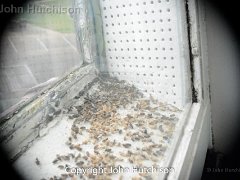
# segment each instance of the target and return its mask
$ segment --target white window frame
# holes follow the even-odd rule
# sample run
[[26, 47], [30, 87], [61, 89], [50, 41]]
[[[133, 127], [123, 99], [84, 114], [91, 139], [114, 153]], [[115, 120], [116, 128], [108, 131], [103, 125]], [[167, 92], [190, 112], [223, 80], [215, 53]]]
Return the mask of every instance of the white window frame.
[[174, 167], [175, 171], [167, 175], [166, 179], [201, 179], [201, 177], [207, 151], [208, 148], [212, 147], [211, 124], [211, 115], [209, 86], [208, 63], [207, 46], [206, 35], [205, 12], [205, 8], [204, 3], [202, 3], [198, 0], [187, 0], [186, 10], [187, 12], [188, 24], [191, 59], [192, 73], [192, 82], [194, 94], [193, 100], [196, 101], [191, 104], [190, 110], [187, 115], [185, 127], [182, 130], [179, 135], [180, 139], [175, 150], [170, 166]]

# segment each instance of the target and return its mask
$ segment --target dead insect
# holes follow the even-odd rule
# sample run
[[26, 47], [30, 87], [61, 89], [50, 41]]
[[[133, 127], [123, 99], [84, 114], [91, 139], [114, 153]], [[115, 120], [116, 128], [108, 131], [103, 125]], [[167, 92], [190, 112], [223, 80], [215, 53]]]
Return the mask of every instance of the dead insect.
[[77, 139], [77, 135], [76, 134], [72, 132], [71, 134], [74, 139]]
[[60, 109], [58, 110], [55, 112], [54, 111], [54, 115], [56, 115], [56, 116], [60, 114], [62, 111]]
[[145, 159], [146, 159], [146, 156], [143, 154], [140, 155]]
[[133, 160], [129, 158], [130, 159], [128, 159], [131, 164], [133, 164]]
[[69, 141], [68, 140], [65, 144], [68, 146], [71, 146], [71, 142]]
[[94, 150], [95, 155], [96, 154], [101, 154], [96, 150]]
[[62, 156], [62, 159], [66, 161], [69, 161], [70, 159], [70, 157], [68, 156]]
[[81, 149], [80, 144], [76, 144], [78, 145], [74, 145], [73, 148], [77, 149], [78, 151], [82, 151], [82, 147]]
[[139, 138], [135, 137], [132, 137], [131, 140], [134, 141], [139, 141]]
[[81, 154], [79, 153], [77, 157], [75, 157], [74, 161], [77, 162], [80, 157], [81, 159]]
[[56, 159], [55, 160], [54, 159], [52, 163], [55, 164], [60, 160]]
[[85, 130], [87, 128], [83, 126], [79, 128], [82, 130]]
[[129, 123], [129, 126], [132, 130], [134, 128], [132, 124], [133, 123]]
[[38, 158], [36, 158], [35, 161], [36, 165], [38, 165], [39, 167], [40, 163], [40, 162]]
[[145, 137], [143, 138], [150, 138], [151, 136], [147, 134], [143, 136]]
[[148, 116], [147, 114], [148, 118], [152, 118], [153, 117], [152, 114], [148, 114]]
[[133, 153], [129, 150], [128, 149], [127, 153], [130, 157]]
[[164, 132], [163, 127], [161, 124], [159, 127], [160, 132]]
[[99, 145], [95, 145], [94, 148], [94, 149], [98, 149], [99, 147]]
[[72, 153], [67, 154], [72, 158], [74, 158], [76, 156]]
[[59, 165], [58, 168], [62, 170], [63, 168], [64, 170], [64, 166], [63, 165]]
[[69, 147], [69, 149], [72, 149], [70, 150], [74, 149], [74, 145], [72, 144], [70, 144]]
[[67, 174], [70, 176], [68, 177], [73, 177], [75, 175], [72, 173]]
[[79, 132], [79, 128], [75, 125], [73, 125], [71, 129], [73, 132], [77, 134]]
[[88, 141], [86, 140], [81, 143], [84, 144], [84, 145], [88, 143]]
[[86, 154], [89, 158], [90, 154], [87, 150]]
[[104, 150], [107, 152], [111, 152], [113, 150], [109, 149]]
[[61, 175], [63, 178], [67, 178], [68, 176], [68, 174], [61, 174]]
[[83, 159], [86, 160], [89, 158], [87, 156], [83, 156]]
[[127, 148], [131, 147], [131, 144], [127, 143], [125, 144], [121, 144], [126, 148]]
[[134, 117], [129, 114], [127, 114], [127, 117], [130, 119]]
[[101, 141], [104, 142], [105, 142], [109, 139], [107, 138], [103, 140]]
[[75, 164], [79, 167], [80, 167], [85, 163], [82, 161], [78, 162]]
[[57, 156], [57, 160], [61, 161], [62, 160], [60, 155], [59, 154], [55, 155]]
[[163, 136], [164, 141], [165, 140], [169, 140], [170, 139], [166, 136]]

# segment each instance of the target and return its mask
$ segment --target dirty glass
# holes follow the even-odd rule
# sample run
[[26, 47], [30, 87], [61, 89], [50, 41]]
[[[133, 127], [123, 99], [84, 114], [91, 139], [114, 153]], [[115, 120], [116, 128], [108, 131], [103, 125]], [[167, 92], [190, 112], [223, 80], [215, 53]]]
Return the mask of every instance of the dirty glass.
[[13, 5], [6, 7], [1, 6], [3, 13], [15, 13], [18, 15], [9, 23], [1, 42], [1, 49], [0, 54], [1, 58], [0, 71], [0, 81], [1, 85], [0, 90], [0, 113], [34, 96], [41, 90], [52, 84], [69, 72], [75, 68], [81, 66], [83, 62], [77, 41], [74, 20], [74, 13], [78, 13], [81, 11], [72, 8], [73, 0], [33, 0], [20, 7], [16, 7]]

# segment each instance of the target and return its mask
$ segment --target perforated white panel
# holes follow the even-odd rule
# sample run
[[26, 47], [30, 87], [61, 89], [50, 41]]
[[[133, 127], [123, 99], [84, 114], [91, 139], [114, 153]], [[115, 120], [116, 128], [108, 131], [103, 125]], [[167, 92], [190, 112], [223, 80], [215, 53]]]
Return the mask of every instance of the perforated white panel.
[[101, 0], [102, 15], [104, 32], [106, 47], [106, 54], [107, 58], [106, 67], [110, 74], [119, 78], [119, 79], [126, 80], [132, 83], [142, 90], [147, 94], [151, 94], [162, 101], [181, 107], [183, 106], [186, 100], [186, 77], [186, 65], [187, 57], [183, 55], [182, 51], [187, 46], [187, 38], [184, 39], [182, 34], [183, 24], [179, 16], [181, 10], [177, 8], [177, 0], [120, 0]]

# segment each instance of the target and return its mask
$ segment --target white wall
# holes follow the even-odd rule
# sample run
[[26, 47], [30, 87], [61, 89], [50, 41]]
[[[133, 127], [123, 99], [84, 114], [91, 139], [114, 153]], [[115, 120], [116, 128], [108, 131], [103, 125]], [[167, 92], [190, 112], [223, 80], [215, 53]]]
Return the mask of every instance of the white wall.
[[213, 130], [214, 134], [215, 146], [216, 150], [225, 153], [230, 149], [237, 137], [237, 133], [239, 132], [240, 128], [240, 118], [238, 117], [238, 113], [240, 110], [240, 94], [240, 87], [239, 83], [240, 79], [239, 67], [240, 61], [239, 50], [236, 46], [236, 39], [232, 33], [229, 26], [223, 19], [219, 13], [207, 5], [206, 11], [207, 25], [207, 32], [208, 46], [209, 60], [210, 80], [211, 90]]

